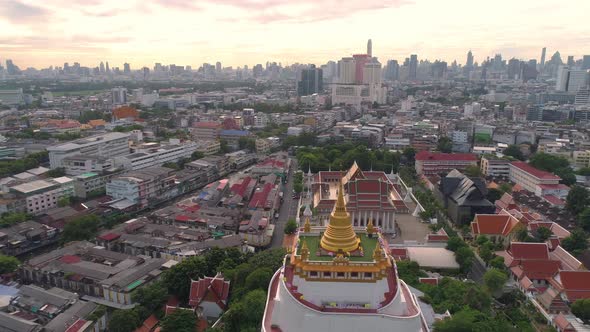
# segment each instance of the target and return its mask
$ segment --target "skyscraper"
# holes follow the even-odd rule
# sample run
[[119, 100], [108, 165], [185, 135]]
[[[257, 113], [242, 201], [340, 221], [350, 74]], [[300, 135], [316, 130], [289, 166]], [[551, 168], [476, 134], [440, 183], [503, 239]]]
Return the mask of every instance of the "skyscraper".
[[471, 68], [473, 67], [474, 62], [474, 58], [471, 50], [468, 51], [467, 56], [466, 67]]
[[543, 47], [542, 50], [541, 58], [540, 67], [543, 68], [545, 64], [546, 54], [546, 47]]
[[306, 69], [301, 69], [298, 76], [297, 86], [297, 90], [298, 96], [305, 96], [310, 95], [321, 92], [323, 88], [323, 71], [314, 65], [310, 65], [310, 67]]
[[387, 62], [387, 66], [385, 72], [385, 78], [392, 81], [399, 80], [399, 65], [397, 61], [398, 60], [390, 60]]
[[338, 64], [339, 66], [338, 70], [339, 74], [339, 83], [346, 84], [351, 84], [355, 83], [356, 79], [356, 66], [355, 59], [351, 57], [345, 57], [340, 60]]
[[588, 70], [575, 70], [568, 66], [560, 66], [557, 73], [556, 87], [555, 88], [559, 91], [574, 92], [574, 93], [588, 85], [589, 74]]
[[106, 63], [106, 73], [110, 73], [110, 69], [108, 61]]
[[418, 59], [416, 54], [412, 54], [410, 58], [409, 67], [409, 74], [408, 78], [411, 80], [415, 80], [417, 79], [417, 75]]
[[590, 69], [590, 55], [585, 55], [583, 56], [582, 65], [582, 69]]
[[372, 41], [370, 38], [367, 43], [367, 55], [370, 57], [372, 57]]
[[570, 67], [575, 65], [575, 63], [574, 56], [568, 56], [567, 61], [567, 65], [570, 66]]
[[112, 101], [113, 105], [118, 105], [125, 104], [127, 101], [127, 97], [126, 92], [127, 94], [127, 89], [122, 87], [111, 88], [111, 93]]
[[124, 63], [124, 74], [125, 72], [127, 74], [131, 72], [130, 65], [129, 63]]
[[222, 68], [222, 66], [221, 62], [216, 62], [215, 69], [217, 73], [220, 73]]
[[382, 80], [382, 75], [381, 70], [382, 68], [381, 63], [374, 58], [372, 58], [369, 62], [365, 63], [363, 70], [363, 84], [381, 84]]

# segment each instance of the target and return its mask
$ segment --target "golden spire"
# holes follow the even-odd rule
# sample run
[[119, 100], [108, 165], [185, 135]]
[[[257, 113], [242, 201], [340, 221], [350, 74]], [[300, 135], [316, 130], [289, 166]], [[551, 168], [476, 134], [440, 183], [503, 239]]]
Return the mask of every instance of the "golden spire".
[[373, 224], [372, 218], [369, 218], [368, 225], [367, 223], [366, 230], [368, 234], [372, 234], [375, 233], [375, 228]]
[[376, 262], [380, 262], [382, 259], [383, 258], [381, 246], [380, 245], [378, 241], [377, 243], [373, 253], [373, 258]]
[[345, 252], [351, 252], [357, 250], [360, 244], [360, 240], [354, 231], [350, 216], [347, 211], [344, 199], [344, 188], [343, 188], [342, 179], [339, 184], [338, 193], [338, 197], [334, 209], [331, 214], [329, 224], [320, 242], [321, 248], [335, 253], [340, 251]]
[[310, 219], [309, 217], [306, 217], [304, 225], [304, 231], [305, 233], [309, 233], [311, 232], [311, 228]]
[[300, 251], [301, 258], [303, 261], [307, 261], [309, 257], [309, 250], [305, 239], [304, 238]]

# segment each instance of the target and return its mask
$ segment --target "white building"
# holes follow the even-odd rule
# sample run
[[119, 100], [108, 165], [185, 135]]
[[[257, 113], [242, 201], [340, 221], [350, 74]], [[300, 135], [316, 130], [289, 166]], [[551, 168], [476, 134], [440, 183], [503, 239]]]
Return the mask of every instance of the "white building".
[[117, 164], [122, 166], [126, 169], [131, 170], [137, 170], [150, 167], [161, 166], [165, 163], [170, 162], [176, 162], [182, 159], [191, 157], [191, 156], [198, 148], [197, 143], [190, 141], [179, 144], [174, 144], [164, 145], [156, 148], [140, 150], [138, 152], [128, 155], [116, 158]]
[[381, 64], [375, 58], [371, 61], [366, 63], [363, 69], [363, 84], [382, 84], [382, 68]]
[[74, 182], [71, 178], [65, 177], [58, 177], [60, 178], [41, 180], [37, 180], [21, 184], [10, 188], [10, 191], [26, 200], [27, 213], [34, 215], [38, 215], [43, 213], [50, 209], [58, 206], [58, 202], [60, 198], [74, 196]]
[[511, 181], [519, 185], [525, 189], [540, 196], [544, 195], [545, 189], [551, 191], [552, 196], [555, 188], [558, 192], [561, 196], [565, 188], [559, 182], [561, 178], [551, 173], [537, 169], [524, 162], [512, 162], [510, 165], [510, 169], [509, 176]]
[[127, 89], [122, 87], [111, 88], [111, 97], [112, 103], [113, 105], [117, 105], [126, 104], [127, 102]]
[[581, 88], [586, 87], [588, 83], [588, 76], [589, 74], [587, 70], [576, 70], [571, 68], [567, 66], [561, 66], [558, 71], [557, 76], [556, 85], [555, 87], [557, 91], [577, 92]]
[[501, 176], [508, 177], [510, 172], [510, 161], [503, 159], [496, 159], [484, 157], [481, 160], [481, 169], [482, 173], [486, 176]]
[[361, 105], [363, 102], [372, 103], [384, 104], [386, 100], [387, 89], [378, 84], [334, 84], [332, 87], [332, 105], [339, 105], [341, 104], [354, 106], [359, 110]]
[[112, 157], [121, 156], [129, 154], [129, 133], [113, 132], [99, 135], [92, 136], [53, 146], [48, 147], [47, 150], [49, 152], [50, 166], [53, 169], [63, 167], [62, 161], [64, 158], [81, 154], [86, 155], [102, 157]]
[[339, 84], [351, 84], [355, 83], [356, 79], [356, 62], [354, 58], [350, 57], [344, 57], [338, 62], [339, 70]]
[[0, 90], [0, 104], [5, 105], [13, 106], [22, 105], [25, 103], [24, 96], [22, 88], [18, 89], [12, 90]]

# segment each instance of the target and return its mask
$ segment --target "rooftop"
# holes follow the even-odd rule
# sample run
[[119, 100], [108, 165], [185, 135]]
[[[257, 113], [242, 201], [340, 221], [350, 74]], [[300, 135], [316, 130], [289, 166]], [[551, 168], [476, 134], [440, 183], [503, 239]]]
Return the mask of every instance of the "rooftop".
[[525, 162], [512, 162], [511, 165], [538, 178], [540, 179], [561, 180], [561, 178], [557, 176], [552, 173], [540, 170], [532, 166]]
[[415, 157], [416, 160], [425, 161], [425, 160], [442, 161], [477, 161], [476, 155], [467, 153], [438, 153], [426, 151], [422, 151], [417, 153]]
[[[320, 245], [320, 237], [318, 233], [313, 235], [303, 235], [299, 236], [300, 242], [298, 249], [298, 256], [301, 246], [304, 241], [306, 242], [310, 252], [309, 259], [311, 261], [332, 261], [335, 256], [327, 254], [322, 255], [320, 254], [321, 250]], [[369, 238], [367, 234], [358, 234], [360, 238], [361, 242], [361, 246], [363, 250], [362, 256], [358, 256], [352, 255], [349, 257], [350, 261], [367, 262], [373, 261], [373, 257], [372, 254], [378, 242], [377, 237]]]

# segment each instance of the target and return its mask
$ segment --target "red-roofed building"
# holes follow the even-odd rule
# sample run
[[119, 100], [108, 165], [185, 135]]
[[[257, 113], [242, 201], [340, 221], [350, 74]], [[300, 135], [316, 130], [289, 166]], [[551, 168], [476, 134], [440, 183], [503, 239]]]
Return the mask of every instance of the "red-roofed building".
[[406, 248], [391, 248], [390, 251], [391, 256], [397, 261], [406, 260], [408, 259], [408, 252]]
[[431, 243], [446, 243], [449, 239], [449, 237], [444, 228], [440, 228], [437, 232], [428, 234], [426, 238], [426, 242]]
[[520, 260], [549, 260], [549, 254], [548, 247], [546, 243], [539, 243], [517, 242], [512, 242], [508, 250], [515, 261]]
[[433, 285], [435, 286], [438, 285], [438, 278], [419, 278], [419, 283]]
[[197, 280], [191, 280], [191, 285], [189, 297], [189, 305], [194, 308], [196, 307], [200, 308], [203, 316], [209, 319], [217, 319], [227, 307], [227, 302], [229, 294], [230, 282], [225, 280], [221, 273], [217, 273], [216, 277], [207, 277]]
[[559, 314], [554, 316], [553, 320], [553, 324], [559, 332], [575, 332], [577, 331], [572, 324], [565, 316], [563, 313], [559, 313]]
[[152, 314], [143, 322], [142, 326], [141, 326], [134, 331], [137, 332], [151, 332], [155, 331], [156, 328], [159, 322], [159, 321], [154, 314]]
[[510, 243], [514, 235], [514, 231], [518, 226], [522, 225], [516, 218], [509, 214], [477, 214], [471, 224], [472, 235], [475, 238], [480, 235], [484, 235], [496, 241], [506, 244]]
[[139, 113], [135, 108], [127, 106], [121, 106], [112, 111], [112, 115], [114, 120], [128, 119], [132, 119], [134, 120], [139, 118]]
[[221, 124], [216, 122], [195, 122], [190, 130], [193, 137], [197, 140], [215, 140], [219, 138], [219, 134], [221, 130]]
[[564, 198], [566, 196], [569, 189], [558, 182], [562, 179], [552, 173], [540, 170], [524, 162], [512, 162], [510, 165], [510, 172], [509, 177], [511, 181], [519, 185], [524, 189], [534, 193], [538, 196], [549, 195], [553, 195], [560, 198]]
[[562, 286], [565, 297], [568, 302], [572, 303], [579, 299], [585, 299], [590, 298], [590, 271], [561, 271], [556, 279]]
[[85, 320], [83, 319], [77, 319], [76, 321], [65, 330], [65, 332], [81, 332], [88, 331], [91, 326], [94, 325], [94, 322]]
[[415, 164], [417, 175], [436, 175], [442, 173], [447, 173], [454, 169], [456, 169], [462, 172], [469, 166], [473, 165], [477, 166], [478, 159], [474, 154], [458, 153], [437, 153], [425, 151], [422, 151], [415, 155]]

